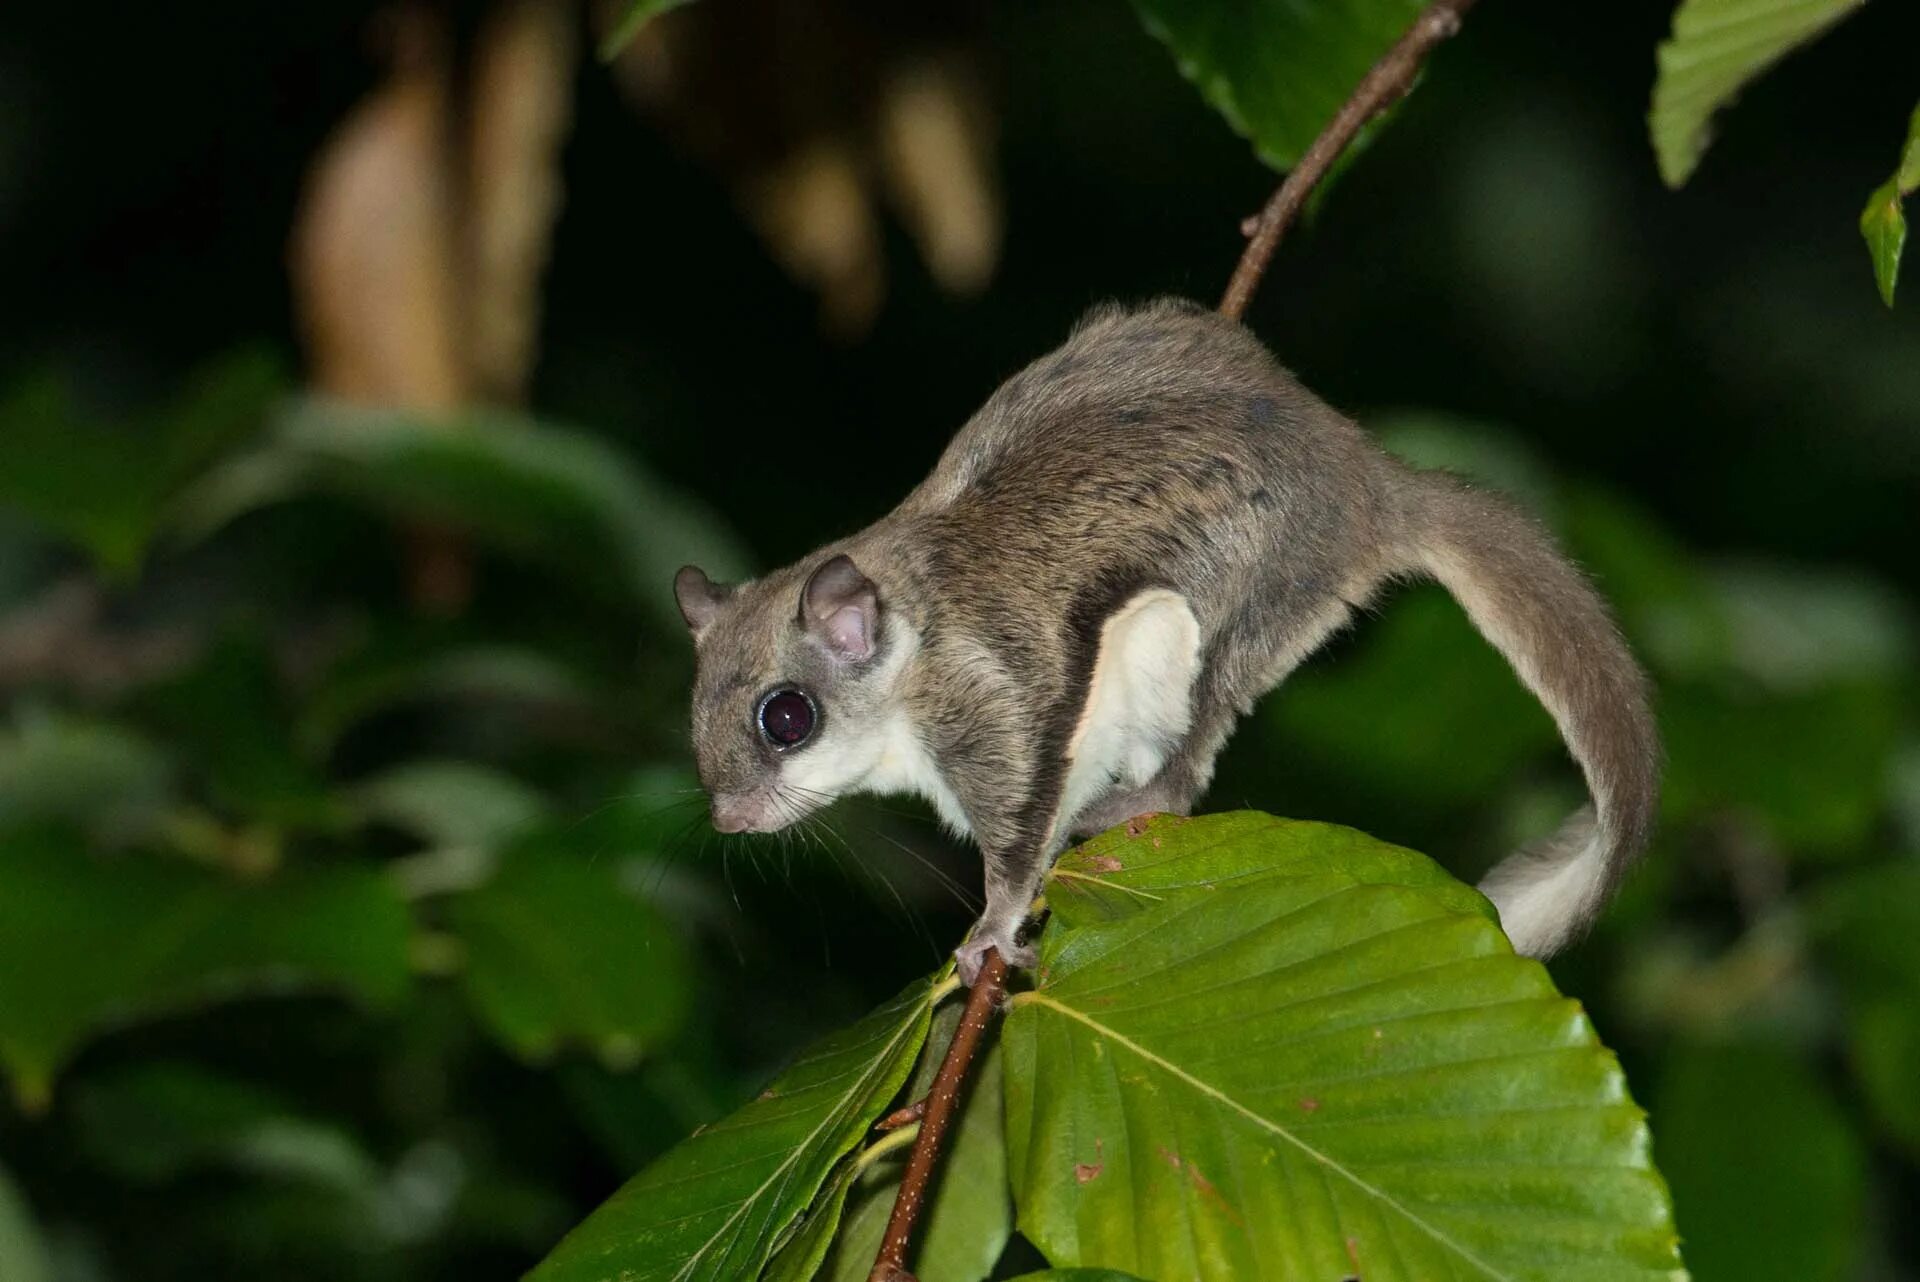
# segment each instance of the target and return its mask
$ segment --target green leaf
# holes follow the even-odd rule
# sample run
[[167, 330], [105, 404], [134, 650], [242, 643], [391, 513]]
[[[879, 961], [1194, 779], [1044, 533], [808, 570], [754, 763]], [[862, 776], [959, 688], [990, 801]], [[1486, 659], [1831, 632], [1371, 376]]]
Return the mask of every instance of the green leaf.
[[1909, 193], [1920, 188], [1920, 106], [1916, 106], [1908, 124], [1908, 133], [1894, 178], [1903, 193]]
[[1873, 265], [1876, 285], [1887, 307], [1894, 305], [1898, 273], [1907, 234], [1907, 226], [1902, 207], [1902, 191], [1892, 179], [1871, 192], [1860, 219], [1860, 231], [1866, 242]]
[[436, 845], [492, 849], [547, 815], [550, 809], [547, 798], [536, 789], [501, 770], [467, 761], [421, 759], [410, 761], [356, 785], [350, 792], [351, 805], [362, 820], [375, 820], [395, 826]]
[[[991, 1272], [1012, 1233], [1013, 1210], [1007, 1176], [1001, 1055], [997, 1045], [984, 1052], [970, 1075], [966, 1098], [953, 1124], [927, 1209], [923, 1212], [910, 1265], [918, 1282], [979, 1282]], [[905, 1164], [905, 1151], [873, 1164], [856, 1184], [840, 1229], [818, 1275], [822, 1282], [866, 1282], [895, 1202]], [[958, 1021], [959, 1003], [941, 1010], [907, 1099], [925, 1098]], [[795, 1272], [794, 1282], [814, 1275]]]
[[1822, 882], [1808, 897], [1806, 913], [1809, 932], [1827, 960], [1847, 983], [1857, 986], [1899, 986], [1920, 992], [1920, 863], [1897, 860]]
[[1848, 1011], [1848, 1048], [1851, 1065], [1871, 1109], [1885, 1130], [1916, 1154], [1920, 1154], [1920, 1079], [1913, 1070], [1920, 1054], [1920, 863], [1897, 860], [1824, 881], [1808, 897], [1805, 913], [1806, 930], [1826, 973], [1839, 981]]
[[1811, 570], [1776, 563], [1748, 562], [1724, 564], [1711, 573], [1709, 588], [1728, 624], [1731, 664], [1775, 690], [1801, 690], [1838, 681], [1897, 678], [1911, 667], [1915, 646], [1907, 606], [1896, 591], [1864, 574], [1845, 570]]
[[383, 1177], [378, 1165], [356, 1140], [340, 1127], [301, 1116], [287, 1101], [262, 1086], [181, 1062], [138, 1063], [87, 1077], [74, 1088], [73, 1109], [82, 1150], [92, 1160], [125, 1179], [151, 1184], [165, 1183], [195, 1169], [228, 1168], [254, 1176], [290, 1181], [351, 1197], [370, 1197]]
[[[1649, 1161], [1647, 1129], [1612, 1055], [1600, 1045], [1578, 1004], [1558, 995], [1541, 965], [1514, 956], [1493, 922], [1422, 885], [1367, 884], [1343, 874], [1334, 851], [1287, 874], [1247, 880], [1227, 894], [1185, 894], [1106, 923], [1051, 922], [1041, 940], [1038, 988], [1014, 997], [1004, 1030], [1010, 1168], [1022, 1232], [1055, 1264], [1125, 1269], [1149, 1277], [1241, 1279], [1253, 1277], [1579, 1279], [1683, 1278], [1665, 1187]], [[1192, 819], [1196, 840], [1215, 821]]]
[[205, 477], [176, 507], [178, 527], [187, 538], [203, 537], [245, 513], [302, 493], [327, 492], [366, 503], [396, 517], [457, 527], [493, 546], [563, 570], [571, 581], [593, 581], [642, 606], [677, 633], [684, 627], [670, 589], [674, 572], [682, 563], [699, 563], [718, 579], [743, 574], [748, 561], [738, 541], [710, 512], [641, 471], [630, 459], [587, 434], [500, 412], [478, 412], [447, 422], [308, 399], [299, 403], [276, 424], [269, 444]]
[[1427, 857], [1339, 825], [1282, 819], [1252, 810], [1211, 815], [1199, 820], [1159, 814], [1112, 829], [1065, 853], [1050, 872], [1046, 893], [1051, 911], [1068, 927], [1112, 921], [1172, 901], [1235, 893], [1246, 882], [1278, 876], [1300, 876], [1333, 868], [1357, 883], [1414, 886], [1428, 890], [1452, 911], [1494, 918], [1493, 908], [1480, 893], [1458, 881]]
[[660, 14], [687, 4], [691, 0], [630, 0], [620, 20], [602, 40], [598, 48], [599, 57], [606, 62], [615, 60], [645, 25]]
[[[865, 1171], [857, 1154], [844, 1159], [835, 1169], [798, 1222], [789, 1239], [779, 1249], [760, 1276], [760, 1282], [812, 1282], [819, 1274], [842, 1229], [846, 1203], [856, 1181]], [[880, 1229], [872, 1234], [873, 1248], [867, 1252], [868, 1266], [859, 1272], [862, 1279], [867, 1276], [878, 1245]]]
[[1668, 681], [1661, 694], [1660, 713], [1669, 760], [1664, 792], [1665, 812], [1671, 819], [1710, 820], [1732, 815], [1759, 825], [1763, 836], [1802, 857], [1850, 860], [1868, 852], [1887, 805], [1901, 723], [1899, 685], [1913, 664], [1914, 628], [1905, 601], [1868, 577], [1758, 562], [1726, 565], [1695, 579], [1696, 635], [1715, 639], [1693, 649], [1692, 681]]
[[692, 976], [682, 943], [657, 910], [622, 887], [621, 860], [579, 858], [560, 843], [537, 835], [506, 853], [491, 880], [449, 902], [448, 922], [465, 947], [464, 988], [482, 1022], [510, 1050], [528, 1060], [548, 1059], [566, 1042], [586, 1043], [611, 1067], [629, 1066], [677, 1030], [687, 1012]]
[[1920, 1158], [1920, 1076], [1914, 1069], [1920, 1062], [1920, 990], [1859, 995], [1851, 999], [1848, 1026], [1849, 1059], [1866, 1100], [1883, 1131], [1903, 1146], [1912, 1157]]
[[52, 1262], [30, 1209], [4, 1169], [0, 1167], [0, 1277], [9, 1282], [52, 1282], [54, 1275]]
[[529, 1276], [532, 1282], [727, 1282], [756, 1276], [838, 1163], [857, 1143], [902, 1085], [928, 1032], [930, 1007], [946, 992], [922, 980], [850, 1028], [819, 1041], [757, 1099], [720, 1122], [683, 1142], [625, 1186], [563, 1240]]
[[0, 404], [0, 440], [7, 441], [7, 466], [0, 469], [0, 503], [18, 509], [46, 528], [85, 547], [106, 571], [125, 577], [138, 570], [167, 503], [224, 449], [256, 430], [281, 381], [277, 363], [257, 352], [244, 352], [229, 357], [201, 372], [173, 407], [145, 421], [127, 424], [98, 423], [78, 405], [67, 382], [55, 377], [13, 390]]
[[[977, 1068], [967, 1104], [957, 1121], [935, 1185], [933, 1200], [923, 1215], [910, 1264], [918, 1282], [978, 1282], [988, 1276], [1011, 1235], [1013, 1212], [1007, 1177], [1000, 1054], [996, 1048], [984, 1055]], [[904, 1158], [876, 1165], [858, 1185], [819, 1276], [822, 1282], [866, 1282], [898, 1193]]]
[[0, 731], [0, 829], [55, 822], [69, 823], [101, 841], [112, 843], [134, 841], [151, 834], [172, 797], [171, 768], [158, 748], [133, 730], [116, 724], [56, 713], [20, 716], [15, 732]]
[[1685, 1237], [1690, 1262], [1701, 1278], [1765, 1282], [1827, 1282], [1851, 1276], [1861, 1234], [1866, 1158], [1838, 1106], [1824, 1086], [1792, 1058], [1771, 1046], [1686, 1047], [1669, 1057], [1653, 1103], [1662, 1165], [1670, 1180], [1679, 1225]]
[[1769, 837], [1800, 859], [1851, 860], [1870, 850], [1869, 841], [1885, 810], [1891, 762], [1900, 731], [1900, 709], [1889, 685], [1867, 680], [1796, 693], [1769, 694], [1745, 686], [1703, 687], [1677, 684], [1664, 691], [1660, 713], [1668, 759], [1663, 798], [1665, 814], [1678, 820], [1708, 820], [1729, 815], [1760, 824]]
[[56, 835], [20, 834], [0, 842], [0, 1062], [12, 1073], [16, 1092], [30, 1108], [47, 1101], [55, 1073], [85, 1040], [113, 1026], [244, 994], [317, 988], [345, 992], [376, 1006], [394, 1002], [408, 983], [407, 943], [410, 925], [405, 907], [384, 877], [360, 867], [290, 868], [254, 884], [147, 857], [97, 859]]
[[1085, 1269], [1068, 1268], [1064, 1269], [1050, 1269], [1021, 1275], [1011, 1282], [1143, 1282], [1134, 1275], [1108, 1269]]
[[142, 695], [139, 707], [165, 730], [181, 759], [203, 769], [213, 802], [242, 817], [290, 829], [333, 831], [344, 827], [345, 811], [323, 775], [296, 744], [293, 718], [285, 705], [279, 672], [267, 644], [257, 635], [237, 631], [218, 640], [194, 667]]
[[1659, 46], [1656, 57], [1658, 67], [1648, 125], [1661, 174], [1668, 186], [1678, 188], [1690, 176], [1710, 143], [1712, 116], [1734, 99], [1741, 89], [1794, 49], [1807, 42], [1862, 6], [1865, 0], [1683, 0], [1674, 13], [1671, 37]]
[[1171, 49], [1181, 71], [1238, 133], [1249, 139], [1262, 160], [1277, 170], [1290, 169], [1380, 56], [1412, 25], [1425, 0], [1351, 0], [1338, 4], [1277, 4], [1243, 0], [1135, 0], [1135, 7], [1148, 29]]
[[1901, 199], [1920, 187], [1920, 106], [1909, 121], [1908, 135], [1895, 175], [1871, 194], [1860, 220], [1860, 228], [1873, 262], [1877, 286], [1886, 305], [1890, 308], [1894, 304], [1896, 282], [1907, 231]]
[[584, 676], [563, 662], [526, 646], [477, 642], [444, 643], [403, 638], [386, 639], [345, 660], [325, 676], [302, 710], [293, 734], [300, 750], [316, 759], [326, 756], [353, 727], [403, 705], [431, 701], [459, 701], [589, 715], [597, 708], [597, 693]]

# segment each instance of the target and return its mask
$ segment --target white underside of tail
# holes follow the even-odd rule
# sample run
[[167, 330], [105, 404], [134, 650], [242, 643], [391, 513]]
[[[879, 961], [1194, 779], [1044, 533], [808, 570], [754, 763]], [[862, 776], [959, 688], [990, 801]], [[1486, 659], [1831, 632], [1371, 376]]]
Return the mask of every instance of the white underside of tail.
[[1491, 871], [1478, 887], [1496, 905], [1504, 929], [1518, 954], [1544, 959], [1569, 944], [1591, 919], [1605, 895], [1607, 867], [1605, 836], [1587, 810], [1573, 817], [1549, 840], [1509, 857]]
[[[1487, 875], [1478, 888], [1497, 906], [1503, 928], [1519, 954], [1545, 959], [1574, 941], [1599, 912], [1610, 889], [1611, 834], [1597, 822], [1591, 806], [1576, 813], [1553, 836], [1504, 860]], [[1545, 675], [1534, 647], [1504, 614], [1497, 599], [1481, 582], [1483, 571], [1471, 557], [1442, 543], [1423, 541], [1415, 550], [1416, 563], [1445, 586], [1466, 611], [1477, 629], [1506, 657], [1521, 680], [1551, 714], [1588, 780], [1600, 805], [1609, 804], [1603, 780], [1596, 781], [1580, 748], [1576, 709]]]

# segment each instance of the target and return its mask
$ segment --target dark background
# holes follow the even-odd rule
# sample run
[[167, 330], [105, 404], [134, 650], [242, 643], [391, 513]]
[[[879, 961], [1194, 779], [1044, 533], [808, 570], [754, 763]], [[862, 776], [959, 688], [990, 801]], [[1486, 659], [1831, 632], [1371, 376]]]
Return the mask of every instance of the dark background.
[[[1674, 1188], [1689, 1260], [1699, 1278], [1915, 1278], [1920, 1104], [1899, 1065], [1920, 1079], [1915, 955], [1875, 955], [1868, 980], [1817, 942], [1854, 885], [1912, 888], [1920, 842], [1920, 731], [1912, 674], [1920, 457], [1920, 309], [1881, 305], [1855, 223], [1866, 193], [1890, 174], [1916, 95], [1920, 12], [1880, 0], [1745, 93], [1689, 187], [1660, 184], [1643, 122], [1667, 5], [1487, 5], [1279, 255], [1247, 321], [1312, 388], [1414, 455], [1529, 486], [1615, 601], [1660, 684], [1674, 763], [1668, 820], [1650, 866], [1592, 941], [1555, 968], [1626, 1061]], [[0, 1106], [0, 1162], [50, 1241], [58, 1277], [512, 1276], [660, 1146], [751, 1089], [796, 1046], [933, 966], [970, 918], [867, 826], [914, 844], [971, 891], [979, 867], [922, 821], [880, 809], [847, 824], [862, 875], [817, 852], [731, 857], [697, 837], [666, 851], [732, 924], [699, 942], [698, 1011], [641, 1080], [575, 1051], [529, 1065], [485, 1041], [451, 995], [427, 984], [400, 1015], [366, 1016], [322, 998], [252, 999], [131, 1025], [88, 1048], [42, 1110]], [[781, 563], [888, 510], [996, 382], [1052, 346], [1094, 301], [1172, 293], [1215, 299], [1273, 181], [1123, 4], [1002, 5], [902, 34], [881, 9], [855, 10], [867, 30], [967, 49], [985, 73], [1006, 239], [989, 288], [967, 299], [937, 288], [898, 223], [885, 222], [886, 299], [864, 334], [823, 334], [812, 293], [783, 274], [735, 208], [723, 166], [623, 100], [605, 67], [581, 63], [529, 405], [538, 417], [583, 429], [724, 517], [763, 566]], [[9, 7], [0, 16], [0, 391], [59, 377], [86, 419], [136, 425], [223, 353], [263, 350], [289, 392], [303, 380], [285, 247], [302, 181], [331, 128], [380, 80], [365, 4]], [[1416, 593], [1342, 639], [1236, 737], [1210, 802], [1349, 823], [1474, 871], [1578, 794], [1536, 711], [1438, 598]], [[207, 1157], [143, 1181], [83, 1142], [88, 1078], [166, 1060], [274, 1086], [396, 1171], [426, 1137], [516, 1176], [493, 1196], [367, 1257], [353, 1235], [237, 1211], [264, 1181], [307, 1205], [300, 1176]], [[549, 791], [564, 815], [592, 814], [638, 765], [684, 766], [685, 639], [483, 547], [464, 635], [532, 636], [607, 676], [613, 731], [595, 741], [488, 738], [478, 749]], [[343, 499], [269, 513], [110, 587], [109, 626], [155, 618], [407, 617], [402, 547], [385, 518]], [[459, 753], [474, 722], [411, 707], [353, 733], [318, 768], [347, 781], [415, 752]], [[82, 552], [11, 514], [0, 526], [0, 617], [89, 565]], [[185, 760], [201, 749], [140, 709], [26, 677], [8, 699], [135, 723]], [[408, 1055], [430, 1062], [447, 1102], [425, 1121], [363, 1085]], [[1786, 921], [1805, 938], [1761, 982], [1724, 984]], [[1895, 1011], [1891, 1044], [1861, 1032], [1866, 1009]], [[795, 76], [775, 46], [758, 74]], [[1685, 631], [1711, 614], [1710, 646]]]
[[[1249, 320], [1311, 385], [1341, 407], [1434, 406], [1514, 424], [1557, 464], [1618, 482], [1697, 544], [1856, 560], [1911, 576], [1901, 536], [1915, 466], [1912, 309], [1887, 313], [1858, 280], [1865, 258], [1854, 223], [1866, 192], [1887, 174], [1911, 100], [1911, 15], [1880, 5], [1787, 62], [1746, 94], [1690, 187], [1670, 194], [1653, 169], [1642, 123], [1667, 5], [1618, 5], [1603, 22], [1575, 9], [1491, 6], [1325, 207], [1320, 226], [1291, 244]], [[994, 383], [1050, 345], [1090, 302], [1170, 292], [1215, 297], [1238, 254], [1237, 221], [1263, 201], [1271, 182], [1123, 7], [1048, 4], [985, 15], [1007, 197], [1006, 253], [987, 296], [962, 305], [936, 298], [899, 240], [884, 324], [851, 349], [819, 342], [806, 296], [783, 285], [707, 173], [625, 109], [605, 74], [582, 73], [548, 297], [537, 404], [643, 446], [670, 476], [714, 498], [771, 562], [886, 510]], [[302, 173], [327, 131], [372, 83], [366, 6], [320, 4], [263, 15], [256, 6], [134, 7], [99, 31], [52, 6], [21, 6], [5, 18], [4, 360], [16, 372], [58, 363], [85, 371], [90, 396], [137, 405], [212, 353], [262, 339], [292, 351], [283, 245]], [[807, 465], [822, 477], [823, 501], [775, 510], [755, 497]], [[828, 419], [865, 448], [826, 459], [804, 443]], [[731, 466], [720, 468], [696, 444], [720, 441]]]

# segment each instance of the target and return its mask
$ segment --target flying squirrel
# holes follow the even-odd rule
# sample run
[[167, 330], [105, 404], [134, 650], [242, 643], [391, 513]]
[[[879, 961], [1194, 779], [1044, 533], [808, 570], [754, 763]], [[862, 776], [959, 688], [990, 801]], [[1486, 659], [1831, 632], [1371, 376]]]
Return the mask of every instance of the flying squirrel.
[[738, 585], [717, 585], [693, 565], [678, 571], [675, 596], [697, 644], [691, 738], [716, 829], [773, 832], [847, 793], [916, 793], [983, 853], [985, 909], [955, 957], [969, 985], [992, 947], [1012, 965], [1033, 964], [1023, 932], [1045, 873], [1067, 842], [1147, 812], [1191, 813], [1235, 721], [1395, 580], [1437, 579], [1551, 714], [1593, 798], [1550, 838], [1499, 863], [1481, 884], [1518, 952], [1545, 958], [1583, 932], [1646, 843], [1657, 803], [1659, 748], [1645, 680], [1597, 593], [1537, 522], [1503, 498], [1397, 461], [1285, 371], [1247, 328], [1188, 301], [1165, 299], [1134, 308], [1105, 304], [1084, 317], [1062, 347], [1007, 379], [959, 431], [929, 476], [883, 519], [782, 569]]

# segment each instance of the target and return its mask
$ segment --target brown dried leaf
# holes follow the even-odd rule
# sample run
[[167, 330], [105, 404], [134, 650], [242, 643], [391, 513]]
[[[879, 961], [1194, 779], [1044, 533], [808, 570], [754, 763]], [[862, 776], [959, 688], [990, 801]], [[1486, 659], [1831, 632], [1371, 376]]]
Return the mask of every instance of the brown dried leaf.
[[321, 391], [348, 400], [438, 412], [452, 409], [466, 400], [466, 380], [456, 335], [453, 194], [446, 149], [449, 79], [441, 33], [431, 20], [413, 13], [396, 24], [394, 68], [387, 82], [364, 99], [326, 142], [311, 171], [291, 236], [289, 265], [294, 298], [307, 342], [313, 385]]
[[911, 232], [934, 279], [947, 291], [972, 296], [985, 288], [997, 263], [1002, 233], [1002, 209], [994, 181], [991, 112], [980, 83], [956, 57], [905, 63], [889, 75], [878, 106], [881, 161], [891, 198]]
[[774, 257], [792, 277], [815, 290], [821, 298], [821, 323], [828, 331], [848, 337], [868, 329], [883, 299], [885, 281], [880, 232], [856, 151], [844, 142], [821, 138], [748, 184], [745, 204], [750, 218]]
[[737, 0], [729, 5], [689, 5], [648, 22], [610, 66], [622, 92], [730, 188], [741, 211], [785, 273], [820, 296], [822, 327], [846, 339], [868, 329], [884, 298], [886, 267], [878, 208], [884, 195], [899, 210], [938, 284], [957, 293], [983, 289], [998, 261], [1002, 213], [993, 177], [993, 118], [969, 51], [980, 39], [977, 8], [967, 3], [937, 7], [908, 19], [845, 0], [795, 7], [776, 0]]
[[577, 60], [577, 36], [572, 8], [561, 0], [508, 0], [491, 11], [473, 55], [469, 146], [468, 273], [467, 323], [470, 365], [478, 394], [495, 403], [523, 402], [534, 363], [541, 277], [550, 253], [552, 231], [562, 200], [560, 155], [571, 121], [571, 82]]

